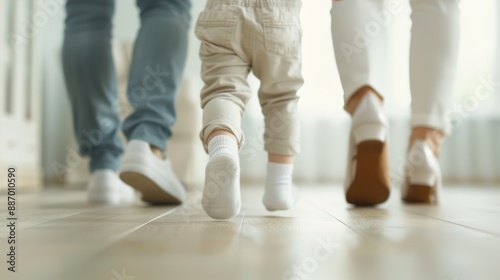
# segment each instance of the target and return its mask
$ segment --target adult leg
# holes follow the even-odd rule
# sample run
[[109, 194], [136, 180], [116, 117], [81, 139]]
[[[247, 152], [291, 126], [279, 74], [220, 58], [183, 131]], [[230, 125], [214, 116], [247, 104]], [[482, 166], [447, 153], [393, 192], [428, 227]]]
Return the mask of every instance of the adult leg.
[[111, 39], [112, 19], [114, 8], [114, 0], [68, 0], [66, 7], [67, 15], [63, 49], [63, 60], [64, 74], [73, 114], [74, 130], [81, 155], [90, 155], [90, 170], [92, 174], [88, 184], [88, 200], [92, 203], [118, 203], [133, 200], [133, 191], [119, 180], [117, 174], [119, 157], [123, 150], [121, 141], [118, 135], [120, 123], [119, 119], [116, 77], [111, 49]]
[[172, 170], [171, 162], [167, 159], [163, 159], [163, 153], [166, 149], [166, 141], [172, 135], [171, 128], [175, 121], [175, 98], [184, 68], [187, 50], [188, 32], [190, 24], [190, 0], [137, 0], [137, 4], [140, 9], [141, 25], [134, 48], [127, 92], [129, 100], [135, 111], [125, 119], [123, 126], [123, 131], [129, 141], [120, 172], [120, 176], [123, 180], [142, 193], [142, 200], [155, 204], [162, 204], [179, 203], [183, 201], [185, 194], [184, 188]]
[[452, 97], [455, 87], [455, 79], [458, 54], [459, 34], [459, 1], [447, 0], [411, 0], [412, 14], [412, 32], [410, 56], [410, 82], [412, 98], [412, 133], [409, 143], [408, 159], [406, 163], [407, 179], [403, 189], [403, 199], [408, 202], [436, 202], [442, 181], [439, 164], [436, 157], [439, 155], [441, 138], [450, 132], [446, 117], [447, 110], [451, 107]]
[[[291, 0], [286, 3], [261, 7], [262, 24], [262, 35], [254, 39], [252, 68], [255, 74], [261, 81], [261, 86], [259, 90], [259, 99], [265, 122], [264, 147], [268, 154], [268, 161], [263, 202], [266, 208], [271, 211], [278, 210], [287, 210], [293, 206], [297, 198], [297, 191], [292, 181], [294, 157], [300, 152], [300, 121], [297, 106], [299, 98], [298, 91], [302, 86], [304, 81], [302, 75], [302, 45], [301, 40], [302, 30], [300, 22], [301, 1]], [[281, 18], [279, 24], [273, 24], [277, 18]]]
[[332, 34], [337, 63], [342, 84], [344, 89], [345, 109], [352, 117], [352, 121], [345, 186], [346, 190], [346, 200], [350, 203], [357, 205], [375, 205], [383, 202], [389, 197], [389, 181], [386, 144], [387, 136], [387, 121], [381, 107], [382, 97], [386, 90], [386, 76], [385, 65], [387, 65], [387, 27], [398, 10], [394, 8], [385, 10], [383, 0], [351, 0], [338, 2], [334, 1], [331, 12], [332, 18]]
[[412, 139], [428, 139], [435, 146], [434, 150], [437, 155], [439, 151], [439, 137], [450, 132], [445, 117], [447, 110], [451, 107], [452, 97], [455, 87], [456, 70], [458, 57], [459, 35], [459, 2], [452, 0], [410, 0], [412, 11], [412, 32], [410, 54], [410, 82], [412, 98], [412, 126], [413, 130]]
[[166, 141], [172, 135], [171, 128], [175, 121], [175, 99], [184, 68], [187, 53], [188, 33], [190, 22], [190, 0], [137, 0], [137, 4], [140, 9], [141, 26], [135, 43], [127, 93], [129, 101], [135, 110], [124, 122], [123, 130], [128, 140], [143, 140], [162, 151], [166, 151]]
[[119, 157], [123, 150], [121, 142], [118, 135], [120, 123], [119, 118], [117, 92], [117, 83], [111, 49], [111, 40], [112, 18], [114, 10], [114, 0], [68, 0], [66, 7], [67, 17], [65, 24], [65, 33], [63, 47], [63, 63], [65, 80], [72, 108], [75, 135], [79, 146], [79, 150], [82, 155], [89, 155], [91, 159], [90, 166], [91, 171], [102, 169], [118, 170]]
[[384, 0], [352, 0], [348, 1], [334, 1], [331, 9], [332, 25], [332, 35], [336, 60], [341, 81], [344, 91], [345, 109], [352, 115], [365, 94], [374, 94], [381, 102], [384, 94], [387, 90], [386, 78], [387, 74], [385, 67], [388, 58], [387, 51], [388, 47], [387, 32], [387, 26], [391, 23], [392, 18], [399, 8], [384, 9]]

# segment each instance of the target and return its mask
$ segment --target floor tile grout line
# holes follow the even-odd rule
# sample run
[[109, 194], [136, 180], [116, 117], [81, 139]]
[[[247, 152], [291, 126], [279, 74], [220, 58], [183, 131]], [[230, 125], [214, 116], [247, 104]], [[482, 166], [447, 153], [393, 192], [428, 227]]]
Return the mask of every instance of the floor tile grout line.
[[238, 232], [241, 234], [244, 223], [246, 216], [246, 212], [243, 212], [242, 215], [242, 220], [239, 227]]
[[144, 223], [120, 234], [115, 236], [112, 238], [98, 249], [84, 256], [81, 256], [82, 261], [86, 261], [87, 260], [93, 256], [97, 255], [106, 250], [107, 248], [116, 243], [127, 236], [131, 234], [135, 231], [148, 224], [158, 219], [168, 215], [177, 211], [181, 206], [177, 206]]
[[500, 238], [500, 234], [495, 233], [479, 229], [469, 226], [457, 223], [439, 218], [423, 214], [413, 212], [408, 210], [402, 209], [405, 212], [410, 213], [414, 215], [425, 217], [451, 224], [461, 227], [462, 227], [486, 234], [491, 235], [498, 238], [499, 236]]
[[103, 251], [113, 244], [114, 244], [127, 236], [131, 234], [135, 231], [148, 224], [158, 219], [168, 215], [177, 211], [179, 207], [179, 206], [176, 207], [167, 211], [152, 219], [133, 228], [114, 236], [113, 238], [110, 238], [106, 245], [103, 245], [100, 249], [93, 253], [97, 254]]
[[[97, 211], [113, 209], [119, 209], [124, 207], [122, 206], [117, 207], [117, 205], [105, 205], [107, 206], [102, 206], [91, 208], [92, 209], [81, 210], [78, 212], [70, 214], [67, 215], [39, 223], [34, 224], [29, 226], [23, 230], [26, 230], [34, 228], [33, 227], [56, 221], [60, 220], [79, 215], [84, 214], [92, 213]], [[111, 216], [110, 218], [98, 221], [99, 222], [101, 222], [112, 218]], [[126, 205], [126, 207], [131, 206], [135, 206], [135, 204], [133, 205]], [[37, 208], [32, 208], [35, 209]]]
[[[469, 229], [496, 237], [500, 237], [500, 234], [488, 231], [475, 228], [465, 225], [442, 219], [410, 211], [403, 208], [402, 211], [408, 213], [437, 220], [451, 224]], [[314, 206], [318, 208], [322, 211], [328, 215], [332, 217], [352, 230], [357, 233], [360, 234], [360, 232], [356, 230], [333, 215], [326, 210], [322, 207], [311, 203]], [[311, 202], [308, 200], [309, 204]]]
[[[55, 221], [69, 217], [75, 216], [87, 212], [85, 211], [72, 215], [69, 215], [64, 217], [41, 223], [25, 228], [24, 230], [36, 230], [36, 228], [32, 228], [39, 225], [52, 222], [53, 221]], [[90, 223], [85, 225], [85, 227], [90, 226], [95, 226], [103, 223], [104, 222], [111, 220], [115, 218], [115, 216], [111, 216], [113, 217], [109, 217], [95, 221], [90, 222]], [[148, 222], [146, 222], [146, 224], [158, 218], [163, 215], [165, 215], [165, 213], [163, 213], [158, 217], [156, 217]], [[112, 207], [102, 207], [99, 209], [114, 208]], [[178, 207], [176, 207], [171, 209], [168, 211], [174, 210]], [[126, 214], [122, 214], [118, 216], [122, 216]]]
[[[115, 243], [120, 240], [131, 234], [135, 231], [148, 224], [158, 219], [168, 215], [175, 212], [179, 209], [179, 206], [177, 206], [169, 210], [150, 220], [140, 225], [126, 231], [116, 236], [110, 240], [111, 242], [110, 241], [111, 244]], [[104, 248], [106, 247], [105, 245]]]
[[114, 208], [111, 206], [107, 206], [103, 207], [94, 208], [86, 210], [85, 210], [70, 214], [60, 217], [46, 221], [39, 223], [34, 224], [29, 226], [26, 228], [23, 229], [25, 230], [30, 229], [36, 226], [38, 226], [55, 221], [61, 220], [70, 217], [78, 215], [85, 213], [90, 213], [94, 211], [100, 210]]
[[243, 240], [242, 235], [243, 237], [242, 231], [244, 224], [244, 222], [246, 217], [246, 213], [244, 210], [242, 213], [242, 220], [239, 227], [238, 232], [239, 233], [238, 235], [239, 239], [238, 237], [239, 242], [237, 244], [238, 252], [241, 252], [241, 249], [243, 245]]
[[360, 234], [360, 232], [356, 230], [347, 224], [330, 213], [323, 208], [318, 205], [311, 203], [312, 202], [308, 199], [306, 199], [308, 203], [312, 205], [314, 207], [318, 209], [329, 216], [330, 217], [336, 220], [350, 229], [354, 232], [358, 234]]

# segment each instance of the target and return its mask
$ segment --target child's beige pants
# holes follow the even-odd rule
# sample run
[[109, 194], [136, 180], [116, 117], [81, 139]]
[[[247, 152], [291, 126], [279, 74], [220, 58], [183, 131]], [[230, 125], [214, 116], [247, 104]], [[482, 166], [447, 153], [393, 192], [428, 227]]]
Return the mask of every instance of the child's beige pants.
[[262, 81], [258, 95], [265, 119], [264, 149], [269, 153], [283, 155], [295, 155], [300, 151], [299, 130], [299, 121], [297, 109], [298, 91], [303, 84], [301, 72], [301, 41], [302, 31], [300, 23], [301, 0], [208, 0], [205, 10], [201, 13], [196, 26], [196, 35], [202, 42], [200, 52], [202, 63], [202, 77], [205, 83], [201, 96], [203, 112], [203, 126], [200, 136], [207, 150], [207, 139], [214, 130], [226, 130], [236, 135], [240, 149], [245, 141], [241, 128], [241, 118], [251, 94], [246, 78], [251, 70]]

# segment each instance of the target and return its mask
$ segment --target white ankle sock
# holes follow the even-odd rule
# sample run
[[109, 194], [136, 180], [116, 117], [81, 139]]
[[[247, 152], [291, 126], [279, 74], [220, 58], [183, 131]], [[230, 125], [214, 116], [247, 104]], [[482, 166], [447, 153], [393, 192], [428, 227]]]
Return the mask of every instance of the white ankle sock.
[[240, 189], [240, 171], [238, 151], [238, 147], [237, 143], [232, 137], [225, 135], [221, 135], [213, 137], [208, 144], [209, 160], [206, 167], [205, 184], [201, 202], [204, 210], [211, 217], [215, 219], [228, 219], [236, 216], [239, 212], [241, 204]]
[[263, 202], [267, 210], [271, 211], [282, 210], [286, 210], [291, 208], [295, 202], [297, 197], [297, 191], [292, 182], [293, 164], [286, 164], [269, 162], [267, 168], [267, 173], [265, 187], [265, 193], [263, 198]]

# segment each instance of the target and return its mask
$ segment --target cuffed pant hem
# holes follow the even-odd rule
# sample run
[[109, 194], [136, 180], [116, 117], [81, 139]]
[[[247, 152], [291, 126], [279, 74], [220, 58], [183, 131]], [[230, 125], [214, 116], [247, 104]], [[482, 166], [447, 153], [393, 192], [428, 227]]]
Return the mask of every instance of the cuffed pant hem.
[[102, 169], [106, 169], [110, 170], [117, 171], [119, 167], [119, 156], [120, 155], [111, 153], [103, 152], [102, 153], [96, 152], [91, 155], [90, 166], [90, 171], [93, 172], [96, 170]]
[[359, 81], [350, 81], [349, 83], [343, 84], [344, 96], [344, 108], [352, 96], [362, 88], [367, 87], [372, 88], [383, 100], [386, 89], [380, 84], [372, 81], [372, 82], [365, 80], [361, 80]]
[[236, 138], [239, 151], [243, 145], [245, 141], [243, 132], [238, 125], [232, 124], [229, 120], [228, 122], [218, 121], [214, 121], [204, 126], [199, 135], [205, 150], [208, 154], [208, 137], [215, 131], [220, 130], [224, 130], [232, 133]]
[[451, 128], [443, 118], [444, 117], [434, 115], [422, 114], [420, 115], [415, 115], [412, 117], [411, 124], [412, 128], [419, 127], [429, 127], [441, 131], [445, 136], [449, 136], [451, 132]]
[[205, 150], [208, 154], [208, 138], [214, 131], [223, 130], [230, 132], [235, 136], [238, 144], [238, 149], [240, 150], [244, 143], [244, 137], [243, 132], [241, 129], [241, 107], [235, 104], [235, 102], [231, 100], [227, 100], [223, 98], [215, 98], [207, 102], [203, 107], [203, 127], [199, 135]]
[[145, 129], [136, 130], [131, 136], [128, 140], [141, 140], [149, 143], [149, 144], [154, 146], [165, 152], [167, 149], [167, 137], [158, 136], [157, 134], [158, 134], [156, 130], [152, 129], [148, 129], [144, 128]]
[[266, 144], [265, 142], [264, 149], [270, 154], [282, 155], [289, 156], [294, 156], [300, 153], [300, 143], [296, 142], [292, 142], [288, 140], [274, 140], [266, 139]]

